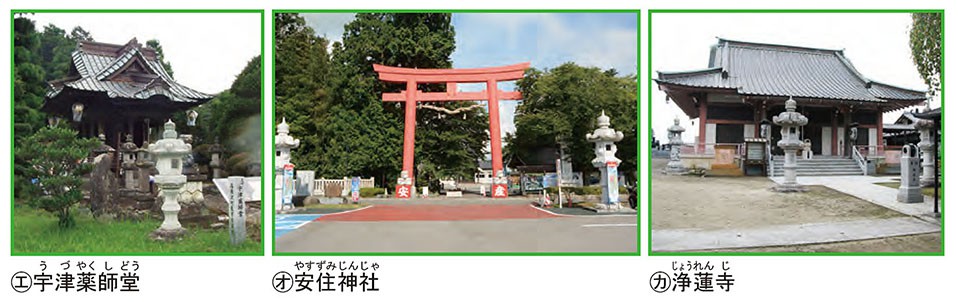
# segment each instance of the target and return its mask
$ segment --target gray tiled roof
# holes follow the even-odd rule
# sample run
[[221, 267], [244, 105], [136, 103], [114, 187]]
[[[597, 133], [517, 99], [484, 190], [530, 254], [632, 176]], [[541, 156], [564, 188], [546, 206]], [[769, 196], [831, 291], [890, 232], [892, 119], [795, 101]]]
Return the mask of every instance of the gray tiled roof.
[[661, 85], [672, 85], [703, 88], [732, 89], [743, 95], [753, 95], [863, 101], [884, 103], [890, 100], [925, 100], [925, 92], [902, 88], [869, 80], [858, 72], [843, 54], [843, 51], [745, 42], [719, 39], [719, 43], [712, 48], [709, 69], [683, 72], [659, 72], [657, 82]]
[[[91, 42], [82, 42], [76, 51], [72, 52], [73, 66], [76, 71], [68, 79], [51, 82], [51, 89], [47, 94], [47, 98], [53, 98], [66, 88], [84, 91], [103, 92], [112, 98], [141, 99], [147, 99], [154, 96], [161, 95], [174, 102], [187, 103], [201, 103], [213, 98], [213, 95], [200, 92], [175, 82], [166, 71], [151, 49], [143, 47], [134, 39], [124, 45], [119, 45]], [[147, 82], [125, 81], [113, 81], [110, 77], [122, 73], [130, 64], [137, 63], [132, 61], [137, 61], [147, 68], [146, 72], [155, 78]]]

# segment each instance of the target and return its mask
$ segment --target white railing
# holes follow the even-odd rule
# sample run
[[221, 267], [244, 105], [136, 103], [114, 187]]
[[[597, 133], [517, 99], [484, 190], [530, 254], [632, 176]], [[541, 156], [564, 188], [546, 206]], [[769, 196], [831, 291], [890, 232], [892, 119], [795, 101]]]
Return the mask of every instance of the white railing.
[[[325, 196], [325, 190], [326, 186], [332, 184], [339, 185], [342, 189], [342, 195], [345, 196], [346, 192], [348, 192], [351, 185], [351, 178], [344, 178], [340, 179], [328, 179], [322, 178], [314, 180], [314, 190], [311, 195], [321, 196]], [[372, 178], [360, 179], [360, 188], [370, 188], [375, 187], [374, 177], [370, 177]]]
[[770, 142], [765, 144], [766, 148], [766, 158], [767, 170], [768, 174], [771, 178], [775, 176], [775, 170], [774, 163], [771, 151], [771, 146]]
[[861, 169], [863, 174], [863, 175], [867, 175], [867, 164], [866, 159], [861, 153], [857, 145], [854, 149], [853, 147], [852, 157]]

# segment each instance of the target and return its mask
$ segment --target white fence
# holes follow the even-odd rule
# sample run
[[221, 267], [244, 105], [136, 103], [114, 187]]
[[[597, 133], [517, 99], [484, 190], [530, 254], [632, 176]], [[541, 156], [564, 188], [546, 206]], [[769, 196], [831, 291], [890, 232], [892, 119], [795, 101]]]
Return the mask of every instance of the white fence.
[[[341, 196], [346, 196], [348, 195], [352, 180], [345, 177], [341, 179], [328, 179], [322, 178], [314, 180], [314, 183], [312, 195], [317, 196], [326, 196], [325, 190], [328, 185], [336, 185], [342, 188]], [[374, 177], [360, 180], [360, 188], [371, 188], [375, 187]]]

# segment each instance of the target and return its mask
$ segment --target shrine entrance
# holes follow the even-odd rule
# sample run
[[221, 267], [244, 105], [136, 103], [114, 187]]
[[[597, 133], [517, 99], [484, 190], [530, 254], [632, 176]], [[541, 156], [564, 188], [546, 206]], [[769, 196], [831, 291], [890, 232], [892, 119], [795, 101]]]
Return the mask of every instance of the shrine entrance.
[[[403, 150], [403, 166], [396, 186], [395, 197], [406, 199], [411, 198], [414, 188], [413, 166], [414, 160], [414, 145], [417, 102], [472, 101], [488, 101], [491, 158], [493, 171], [492, 198], [503, 198], [508, 196], [508, 188], [502, 162], [499, 111], [499, 100], [519, 100], [523, 97], [519, 91], [502, 91], [497, 88], [498, 82], [518, 80], [523, 77], [525, 71], [531, 65], [527, 62], [513, 65], [484, 68], [456, 69], [421, 69], [394, 67], [373, 64], [373, 68], [379, 75], [380, 81], [406, 84], [406, 89], [396, 93], [382, 93], [383, 102], [405, 102], [405, 110]], [[458, 92], [456, 86], [460, 83], [486, 83], [486, 91], [474, 92]], [[424, 92], [418, 89], [418, 84], [434, 84], [437, 83], [446, 83], [446, 92]]]

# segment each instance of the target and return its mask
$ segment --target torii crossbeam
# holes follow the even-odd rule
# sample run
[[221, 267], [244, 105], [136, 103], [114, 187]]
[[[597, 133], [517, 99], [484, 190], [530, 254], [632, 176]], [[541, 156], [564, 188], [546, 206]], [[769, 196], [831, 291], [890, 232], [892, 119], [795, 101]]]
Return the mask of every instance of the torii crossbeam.
[[[402, 175], [397, 183], [395, 197], [400, 198], [411, 198], [414, 183], [412, 175], [414, 160], [414, 146], [416, 115], [416, 102], [469, 101], [487, 101], [488, 105], [490, 140], [493, 174], [492, 198], [503, 198], [509, 195], [502, 162], [499, 111], [499, 100], [519, 100], [523, 97], [519, 91], [502, 91], [498, 89], [498, 82], [517, 80], [522, 78], [530, 63], [527, 62], [513, 65], [484, 68], [454, 69], [421, 69], [394, 67], [373, 64], [373, 68], [379, 75], [379, 79], [385, 82], [406, 83], [406, 89], [397, 93], [382, 93], [383, 102], [405, 102], [405, 110]], [[486, 91], [476, 92], [458, 92], [456, 88], [458, 83], [486, 83]], [[432, 84], [435, 83], [445, 83], [447, 92], [424, 92], [418, 89], [418, 84]]]

